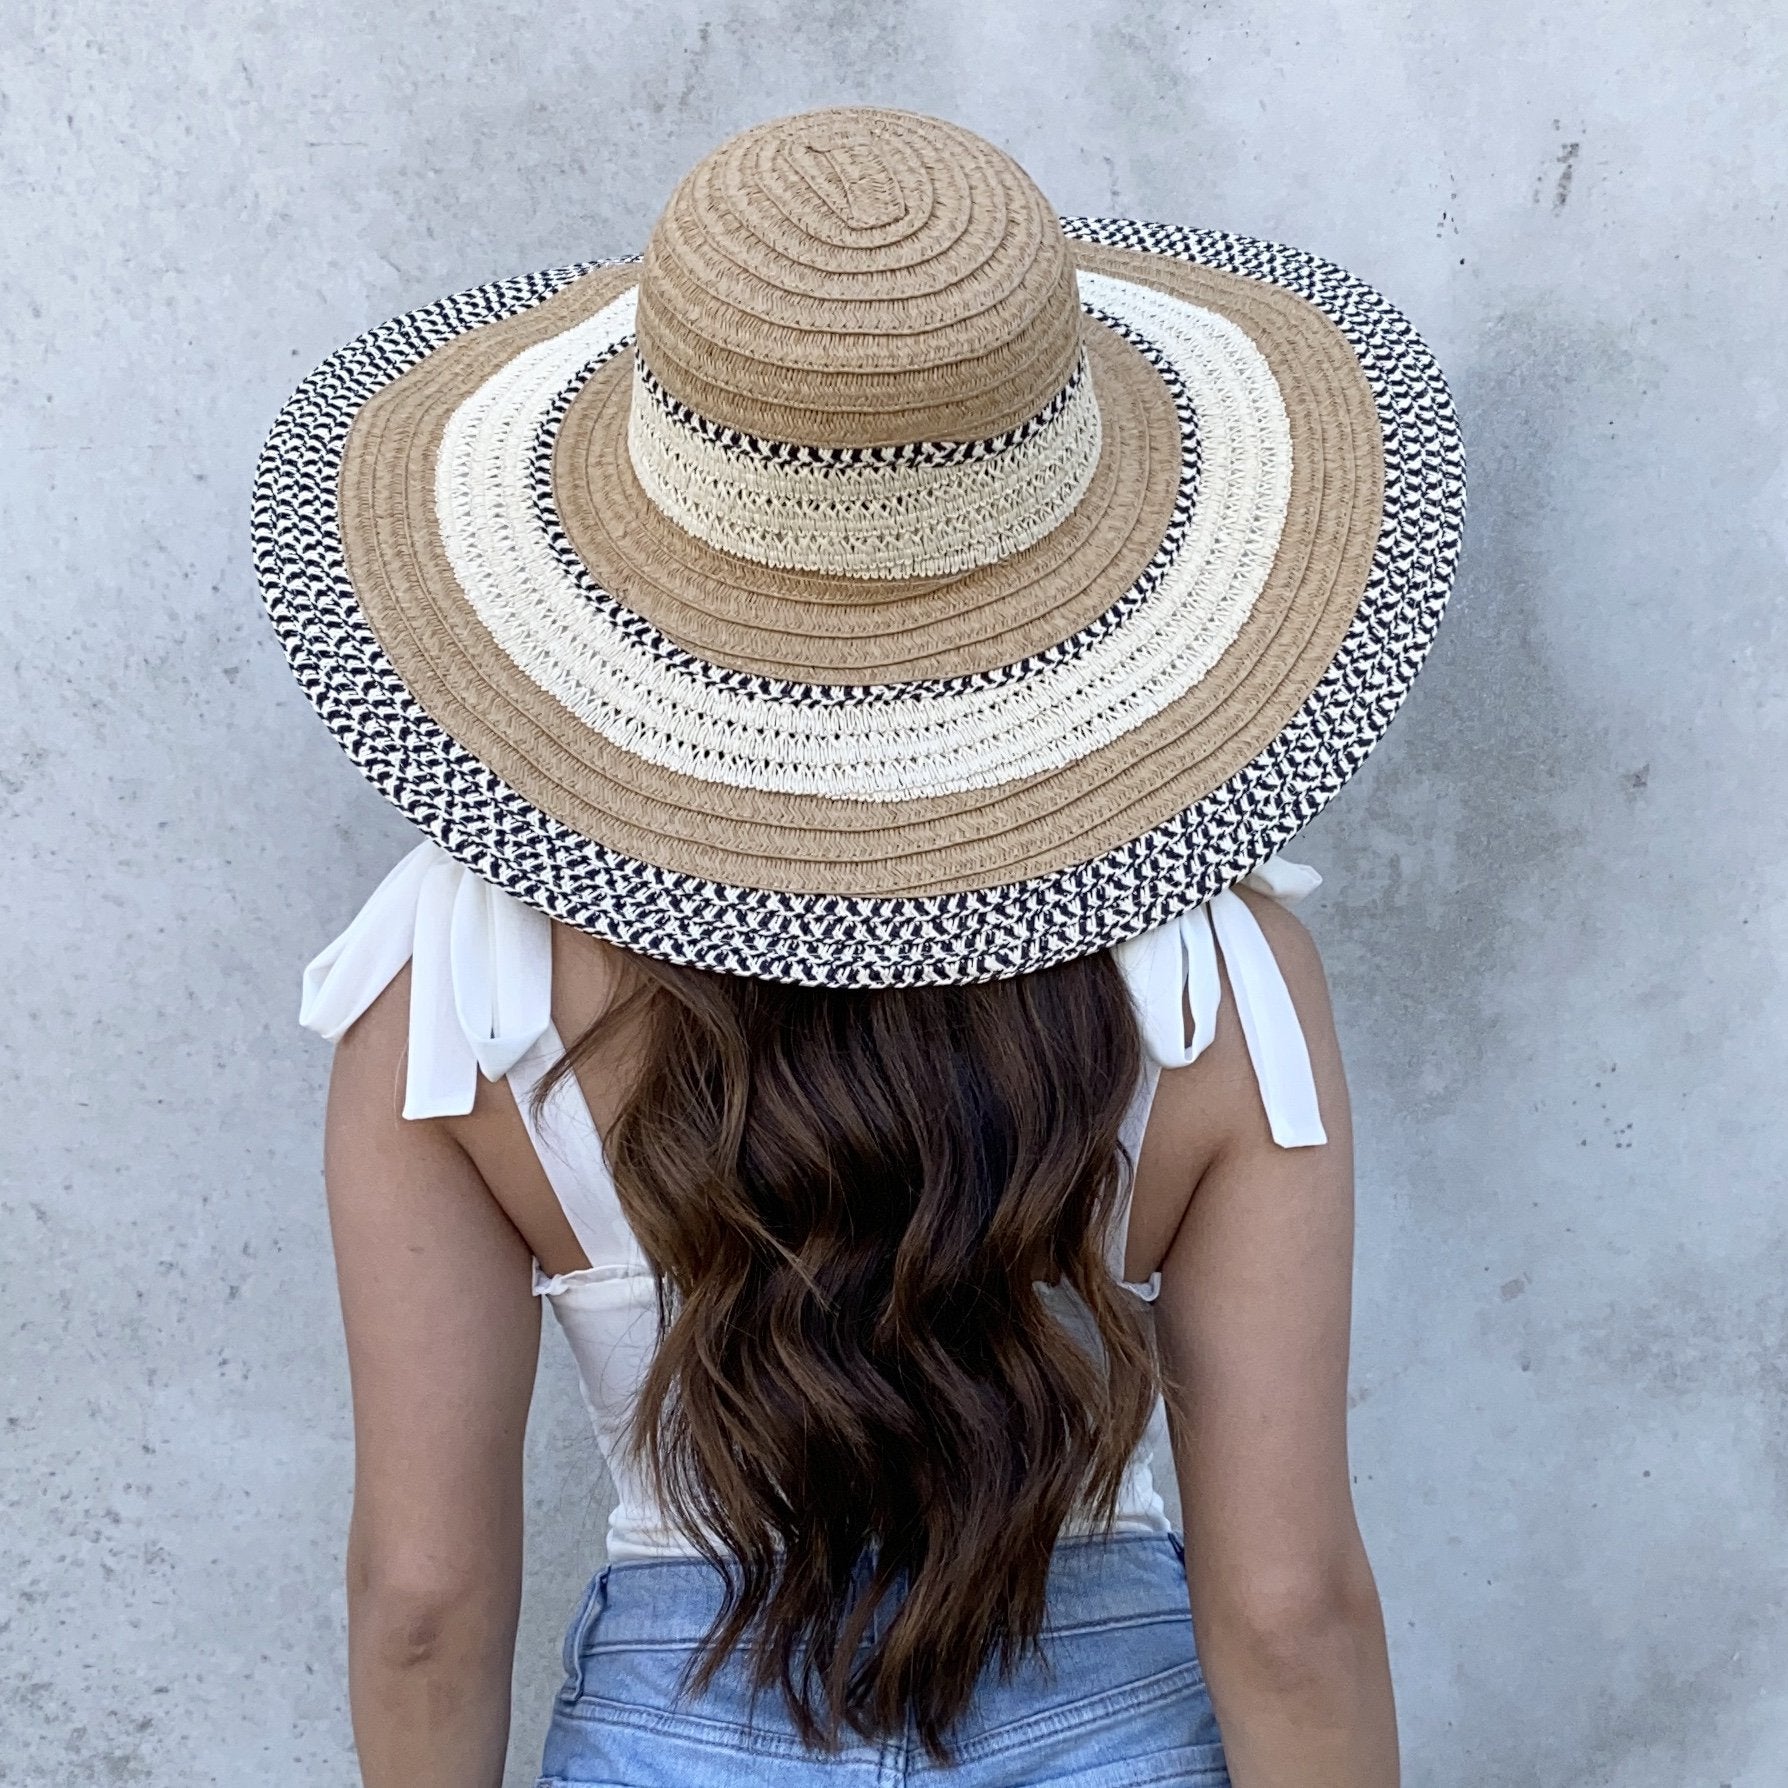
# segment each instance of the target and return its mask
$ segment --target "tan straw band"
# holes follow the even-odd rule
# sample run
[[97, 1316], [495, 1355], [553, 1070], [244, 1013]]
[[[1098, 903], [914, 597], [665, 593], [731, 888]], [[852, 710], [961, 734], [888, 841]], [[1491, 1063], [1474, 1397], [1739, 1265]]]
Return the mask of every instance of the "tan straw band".
[[997, 562], [1049, 535], [1070, 514], [1091, 483], [1101, 450], [1101, 417], [1084, 351], [1069, 381], [1034, 418], [1000, 435], [979, 441], [933, 441], [869, 447], [820, 447], [767, 440], [715, 423], [672, 397], [635, 355], [627, 444], [631, 463], [643, 491], [670, 520], [712, 547], [759, 564], [840, 576], [887, 579], [944, 576]]

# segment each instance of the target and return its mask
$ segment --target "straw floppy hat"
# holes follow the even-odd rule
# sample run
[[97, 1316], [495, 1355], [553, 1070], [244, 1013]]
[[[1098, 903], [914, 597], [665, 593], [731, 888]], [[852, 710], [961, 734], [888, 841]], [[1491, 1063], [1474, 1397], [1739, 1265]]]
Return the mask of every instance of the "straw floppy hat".
[[904, 110], [829, 107], [746, 129], [700, 161], [673, 192], [641, 255], [520, 276], [452, 295], [359, 336], [313, 371], [279, 414], [258, 465], [253, 540], [266, 602], [301, 684], [356, 765], [421, 829], [477, 874], [554, 917], [640, 953], [814, 986], [988, 980], [1041, 968], [1148, 930], [1244, 876], [1318, 813], [1385, 730], [1430, 644], [1452, 577], [1464, 496], [1459, 440], [1441, 374], [1403, 316], [1346, 272], [1302, 252], [1233, 235], [1118, 219], [1060, 218], [1014, 160], [962, 127]]

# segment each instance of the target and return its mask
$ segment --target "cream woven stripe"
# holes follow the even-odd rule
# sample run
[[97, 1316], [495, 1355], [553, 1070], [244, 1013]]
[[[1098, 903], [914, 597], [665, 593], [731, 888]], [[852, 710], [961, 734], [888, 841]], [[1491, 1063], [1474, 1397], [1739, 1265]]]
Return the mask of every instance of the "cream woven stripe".
[[1288, 419], [1270, 367], [1243, 329], [1219, 315], [1149, 287], [1082, 271], [1082, 299], [1130, 324], [1155, 345], [1184, 381], [1199, 419], [1201, 466], [1198, 500], [1175, 560], [1125, 622], [1080, 653], [1015, 680], [893, 702], [820, 703], [725, 686], [631, 638], [582, 592], [535, 526], [528, 486], [535, 428], [557, 392], [585, 365], [632, 334], [635, 293], [628, 292], [582, 323], [514, 357], [459, 405], [446, 425], [436, 463], [436, 501], [443, 548], [468, 601], [495, 642], [533, 682], [622, 749], [692, 778], [739, 787], [888, 802], [960, 793], [1059, 769], [1121, 736], [1197, 684], [1235, 639], [1271, 571], [1289, 497], [1291, 446]]
[[767, 566], [859, 577], [902, 578], [952, 575], [1001, 559], [1046, 536], [1073, 510], [1093, 477], [1102, 445], [1099, 410], [1083, 354], [1078, 383], [1058, 414], [1019, 441], [956, 464], [826, 464], [778, 461], [716, 441], [665, 409], [635, 369], [626, 440], [631, 462], [645, 493], [671, 521], [715, 548]]

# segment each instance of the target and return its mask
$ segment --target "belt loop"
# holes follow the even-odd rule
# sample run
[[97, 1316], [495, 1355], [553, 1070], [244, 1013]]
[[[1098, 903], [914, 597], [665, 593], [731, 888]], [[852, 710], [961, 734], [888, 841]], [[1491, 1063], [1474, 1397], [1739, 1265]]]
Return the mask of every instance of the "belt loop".
[[574, 1701], [583, 1695], [583, 1652], [591, 1631], [607, 1604], [609, 1575], [612, 1566], [605, 1564], [590, 1580], [565, 1635], [562, 1651], [566, 1680], [562, 1694], [567, 1701]]

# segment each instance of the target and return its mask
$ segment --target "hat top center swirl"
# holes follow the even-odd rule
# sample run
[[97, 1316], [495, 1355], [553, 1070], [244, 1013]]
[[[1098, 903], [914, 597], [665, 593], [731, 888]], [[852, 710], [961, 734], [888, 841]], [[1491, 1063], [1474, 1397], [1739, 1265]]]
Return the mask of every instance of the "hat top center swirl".
[[827, 208], [854, 229], [872, 228], [897, 221], [907, 214], [907, 203], [895, 173], [881, 152], [871, 131], [856, 123], [841, 125], [829, 131], [812, 130], [788, 151], [791, 160]]

